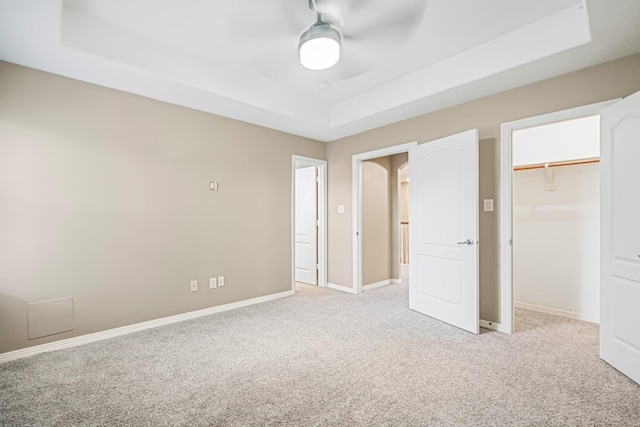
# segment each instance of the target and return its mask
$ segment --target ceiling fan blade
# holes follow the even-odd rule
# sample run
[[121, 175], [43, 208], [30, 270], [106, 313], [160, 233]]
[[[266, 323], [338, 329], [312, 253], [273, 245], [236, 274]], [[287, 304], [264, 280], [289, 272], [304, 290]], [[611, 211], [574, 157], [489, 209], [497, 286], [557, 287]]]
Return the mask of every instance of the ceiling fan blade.
[[381, 54], [387, 52], [391, 49], [399, 49], [401, 46], [403, 41], [410, 35], [405, 28], [395, 26], [389, 27], [373, 28], [367, 31], [356, 34], [349, 32], [351, 31], [343, 33], [343, 45], [347, 47], [351, 45], [356, 45], [367, 49], [369, 45], [376, 48]]
[[424, 19], [424, 15], [426, 8], [426, 2], [423, 0], [406, 0], [390, 2], [386, 0], [353, 0], [350, 9], [344, 19], [344, 24], [343, 29], [344, 33], [353, 36], [368, 36], [382, 31], [387, 28], [396, 28], [392, 34], [401, 34], [403, 29], [405, 33], [409, 33]]
[[330, 79], [332, 81], [345, 81], [365, 74], [373, 70], [377, 64], [373, 63], [369, 60], [363, 60], [355, 56], [346, 56], [340, 59], [340, 66], [335, 67]]
[[392, 61], [395, 54], [401, 51], [403, 46], [402, 40], [406, 38], [406, 34], [398, 30], [397, 27], [389, 27], [379, 29], [369, 34], [355, 37], [345, 34], [343, 38], [341, 57], [341, 61], [344, 59], [350, 61], [354, 58], [364, 65], [361, 67], [372, 69], [378, 66], [385, 61]]
[[247, 65], [255, 72], [271, 80], [282, 82], [290, 82], [296, 80], [300, 80], [300, 75], [303, 69], [298, 58], [297, 49], [281, 49], [265, 50], [262, 54], [252, 56]]
[[342, 78], [351, 78], [365, 73], [377, 67], [381, 62], [389, 59], [388, 53], [386, 47], [380, 45], [374, 42], [373, 43], [366, 39], [348, 39], [344, 41], [340, 60], [337, 67]]
[[250, 7], [240, 10], [234, 8], [234, 13], [225, 19], [225, 27], [223, 33], [229, 41], [242, 41], [251, 42], [267, 38], [278, 38], [282, 39], [286, 37], [297, 38], [303, 31], [314, 23], [315, 18], [305, 1], [277, 0], [278, 1], [256, 1], [250, 2]]

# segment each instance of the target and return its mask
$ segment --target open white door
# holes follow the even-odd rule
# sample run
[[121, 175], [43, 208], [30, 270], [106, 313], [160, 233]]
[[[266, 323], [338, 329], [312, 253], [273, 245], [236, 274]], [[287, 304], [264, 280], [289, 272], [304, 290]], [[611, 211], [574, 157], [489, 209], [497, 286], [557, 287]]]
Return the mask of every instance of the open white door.
[[478, 132], [474, 129], [414, 147], [409, 152], [410, 176], [409, 198], [411, 223], [409, 240], [411, 245], [410, 251], [409, 304], [410, 308], [476, 334], [479, 332], [478, 239]]
[[315, 165], [302, 168], [296, 169], [295, 174], [295, 277], [295, 281], [315, 285], [317, 285], [317, 198], [316, 169]]
[[636, 382], [640, 383], [640, 195], [638, 188], [640, 180], [640, 96], [639, 92], [603, 110], [601, 114], [601, 304], [600, 331], [600, 357]]

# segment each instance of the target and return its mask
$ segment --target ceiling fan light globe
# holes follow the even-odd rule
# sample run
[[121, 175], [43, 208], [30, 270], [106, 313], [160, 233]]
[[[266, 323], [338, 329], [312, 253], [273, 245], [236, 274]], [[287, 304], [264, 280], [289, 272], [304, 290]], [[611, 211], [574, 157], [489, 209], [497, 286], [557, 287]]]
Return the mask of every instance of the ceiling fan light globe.
[[340, 57], [340, 43], [334, 39], [323, 37], [318, 37], [309, 40], [300, 45], [299, 51], [301, 64], [307, 69], [316, 70], [321, 70], [329, 68], [337, 63]]
[[320, 16], [318, 16], [318, 21], [300, 36], [299, 45], [299, 55], [301, 64], [306, 68], [313, 70], [321, 70], [329, 68], [337, 63], [340, 57], [342, 37], [340, 32], [329, 24], [321, 20]]

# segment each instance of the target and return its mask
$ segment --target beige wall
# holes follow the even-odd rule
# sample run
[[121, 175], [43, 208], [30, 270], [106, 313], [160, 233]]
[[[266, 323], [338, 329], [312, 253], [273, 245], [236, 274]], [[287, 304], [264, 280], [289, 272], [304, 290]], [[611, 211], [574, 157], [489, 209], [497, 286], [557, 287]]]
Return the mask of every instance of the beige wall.
[[400, 207], [400, 222], [409, 222], [409, 203], [408, 205], [409, 199], [409, 182], [401, 182]]
[[[0, 353], [26, 347], [139, 322], [289, 290], [291, 286], [291, 156], [295, 154], [324, 159], [327, 144], [6, 63], [0, 62], [0, 281]], [[27, 341], [27, 303], [70, 296], [74, 298], [74, 331]], [[225, 275], [226, 287], [208, 290], [208, 277]], [[219, 192], [208, 191], [209, 180], [219, 181]], [[189, 281], [197, 279], [201, 290], [190, 293]]]
[[390, 156], [362, 162], [362, 191], [361, 195], [362, 201], [362, 284], [366, 285], [391, 279], [391, 204], [390, 183], [391, 167]]
[[[329, 143], [323, 143], [1, 62], [0, 67], [0, 296], [0, 352], [7, 351], [162, 317], [288, 290], [291, 282], [291, 154], [328, 159], [329, 221], [329, 282], [352, 287], [351, 156], [355, 154], [412, 141], [424, 142], [475, 127], [484, 141], [480, 144], [481, 198], [495, 197], [498, 210], [497, 161], [500, 123], [625, 96], [640, 90], [640, 54], [498, 94]], [[27, 341], [26, 304], [69, 296], [74, 297], [74, 331]], [[481, 278], [481, 317], [499, 322], [498, 310], [496, 216], [493, 233], [481, 214]], [[209, 291], [206, 281], [212, 275], [225, 275], [227, 287]], [[211, 179], [220, 182], [220, 192], [210, 192], [206, 186]], [[189, 280], [199, 279], [200, 292], [188, 292]], [[336, 205], [345, 205], [345, 214], [336, 214]], [[486, 245], [485, 236], [493, 234], [494, 242]], [[493, 174], [493, 189], [486, 185]]]
[[[329, 282], [350, 287], [352, 283], [351, 247], [352, 226], [349, 211], [351, 207], [351, 157], [356, 154], [413, 141], [422, 143], [472, 128], [479, 128], [480, 139], [494, 139], [498, 145], [501, 123], [625, 96], [640, 90], [640, 54], [632, 56], [483, 98], [457, 106], [383, 127], [329, 143], [327, 149], [327, 158], [330, 168], [328, 187], [329, 213]], [[497, 301], [497, 282], [490, 287], [481, 289], [481, 315], [486, 320], [500, 322]], [[490, 245], [480, 244], [484, 265], [497, 265], [497, 244]], [[336, 215], [334, 206], [344, 204], [348, 215]], [[498, 194], [494, 186], [496, 203], [495, 208], [499, 209]], [[491, 172], [481, 170], [481, 176], [490, 176]], [[497, 176], [497, 162], [494, 166], [493, 176]], [[481, 169], [488, 168], [481, 160]]]
[[496, 161], [498, 150], [495, 138], [480, 140], [478, 148], [479, 166], [479, 249], [479, 283], [480, 305], [480, 319], [497, 322], [495, 315], [499, 307], [498, 276], [499, 272], [498, 263], [499, 254], [498, 249], [499, 236], [498, 232], [499, 212], [494, 206], [494, 212], [485, 212], [483, 208], [483, 199], [491, 199], [496, 200], [498, 195], [499, 179], [495, 173], [500, 168]]

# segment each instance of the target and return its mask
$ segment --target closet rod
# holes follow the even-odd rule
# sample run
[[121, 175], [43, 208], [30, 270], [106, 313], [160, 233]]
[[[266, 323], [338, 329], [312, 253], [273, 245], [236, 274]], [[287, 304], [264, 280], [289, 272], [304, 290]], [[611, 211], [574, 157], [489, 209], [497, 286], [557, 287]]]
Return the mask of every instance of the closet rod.
[[[549, 167], [565, 166], [582, 164], [597, 163], [601, 161], [597, 158], [593, 158], [591, 159], [584, 159], [572, 161], [558, 162], [550, 162]], [[535, 165], [516, 166], [512, 169], [515, 171], [535, 169], [540, 169], [545, 167], [545, 164], [537, 164]]]

